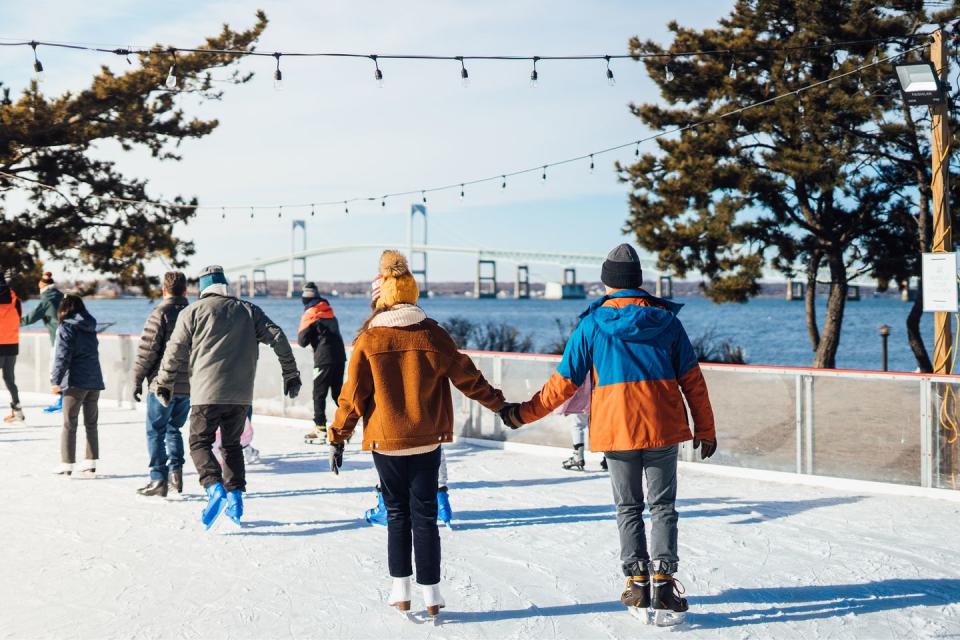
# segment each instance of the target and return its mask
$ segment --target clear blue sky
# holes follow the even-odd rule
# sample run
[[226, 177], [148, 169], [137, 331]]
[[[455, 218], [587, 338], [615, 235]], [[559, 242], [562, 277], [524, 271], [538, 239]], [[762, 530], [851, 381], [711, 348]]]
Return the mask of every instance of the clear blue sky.
[[[639, 62], [615, 61], [616, 87], [606, 86], [603, 62], [546, 62], [539, 65], [540, 87], [528, 88], [529, 68], [523, 63], [477, 62], [469, 65], [471, 87], [462, 89], [455, 63], [384, 61], [385, 88], [378, 90], [369, 61], [283, 60], [284, 90], [272, 89], [273, 59], [246, 59], [241, 66], [258, 74], [247, 86], [227, 87], [223, 102], [194, 107], [190, 97], [183, 102], [192, 112], [219, 118], [221, 125], [212, 136], [182, 145], [183, 162], [160, 164], [143, 153], [124, 153], [107, 144], [99, 151], [130, 174], [149, 178], [154, 197], [197, 196], [203, 204], [265, 204], [324, 200], [410, 189], [497, 174], [587, 152], [650, 134], [628, 111], [628, 103], [660, 99]], [[112, 45], [196, 45], [226, 22], [240, 29], [252, 23], [257, 7], [265, 10], [271, 22], [259, 45], [261, 50], [341, 50], [368, 53], [506, 54], [625, 53], [630, 36], [664, 40], [670, 19], [692, 27], [707, 27], [732, 8], [731, 0], [676, 3], [592, 1], [379, 2], [347, 1], [228, 2], [103, 0], [93, 3], [36, 0], [6, 6], [0, 37], [67, 41]], [[612, 156], [602, 156], [592, 176], [586, 163], [552, 170], [545, 185], [536, 174], [511, 180], [505, 192], [496, 184], [469, 190], [463, 202], [455, 192], [429, 196], [431, 243], [601, 253], [623, 240], [627, 190], [616, 181]], [[206, 212], [179, 233], [198, 245], [191, 269], [213, 262], [231, 264], [287, 252], [291, 211], [280, 221], [272, 214], [232, 213], [225, 223], [218, 212]], [[382, 210], [379, 203], [352, 207], [348, 218], [338, 209], [308, 217], [308, 245], [403, 241], [409, 201], [396, 200]], [[121, 72], [127, 63], [111, 55], [39, 49], [46, 70], [45, 91], [55, 93], [83, 88], [101, 63]], [[307, 276], [320, 280], [365, 280], [375, 271], [375, 255], [362, 254], [310, 260]], [[17, 92], [30, 77], [32, 59], [28, 48], [0, 49], [0, 78]], [[470, 257], [431, 256], [432, 280], [472, 279], [476, 267]], [[531, 266], [537, 280], [560, 278], [560, 267]], [[271, 278], [286, 277], [285, 266], [269, 272]], [[513, 265], [501, 263], [501, 273], [509, 278]], [[596, 270], [582, 270], [581, 278], [597, 278]]]

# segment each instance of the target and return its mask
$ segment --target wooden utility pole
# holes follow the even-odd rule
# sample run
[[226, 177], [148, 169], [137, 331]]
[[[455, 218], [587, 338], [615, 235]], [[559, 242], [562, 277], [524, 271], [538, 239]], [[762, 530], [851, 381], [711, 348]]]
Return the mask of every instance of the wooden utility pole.
[[[952, 251], [952, 223], [949, 205], [949, 158], [951, 150], [951, 136], [947, 104], [932, 106], [932, 174], [933, 226], [932, 253]], [[950, 373], [952, 338], [950, 313], [936, 312], [934, 320], [934, 353], [933, 364], [935, 373]], [[948, 74], [948, 60], [946, 42], [941, 28], [932, 33], [931, 60], [940, 80], [946, 81]]]

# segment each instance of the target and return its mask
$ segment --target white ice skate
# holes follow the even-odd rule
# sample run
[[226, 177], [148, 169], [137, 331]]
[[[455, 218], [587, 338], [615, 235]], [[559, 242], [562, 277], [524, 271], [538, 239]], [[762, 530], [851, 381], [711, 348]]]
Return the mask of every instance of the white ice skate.
[[410, 611], [411, 605], [411, 581], [409, 576], [402, 578], [394, 578], [391, 592], [387, 601], [388, 605], [394, 607], [399, 611], [405, 613]]

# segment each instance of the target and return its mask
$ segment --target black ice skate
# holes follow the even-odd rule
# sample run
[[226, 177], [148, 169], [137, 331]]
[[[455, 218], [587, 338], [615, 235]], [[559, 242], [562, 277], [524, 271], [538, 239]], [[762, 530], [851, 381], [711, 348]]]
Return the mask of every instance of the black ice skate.
[[576, 470], [583, 471], [585, 467], [584, 452], [584, 446], [581, 444], [575, 446], [573, 455], [562, 463], [563, 468], [567, 470]]
[[652, 576], [651, 581], [651, 605], [654, 611], [653, 623], [659, 626], [672, 626], [684, 623], [685, 613], [688, 609], [688, 603], [686, 599], [680, 596], [684, 593], [682, 584], [674, 578], [673, 574], [676, 569], [676, 564], [660, 560], [652, 562], [650, 566]]

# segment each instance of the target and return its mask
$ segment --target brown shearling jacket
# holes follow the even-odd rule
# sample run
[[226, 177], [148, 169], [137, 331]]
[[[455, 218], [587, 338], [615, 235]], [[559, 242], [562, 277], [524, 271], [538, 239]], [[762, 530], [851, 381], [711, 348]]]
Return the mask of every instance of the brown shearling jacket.
[[363, 450], [388, 451], [451, 442], [453, 437], [453, 408], [450, 382], [464, 394], [492, 411], [498, 411], [505, 402], [502, 392], [490, 385], [468, 356], [460, 352], [446, 331], [433, 320], [429, 318], [408, 326], [374, 326], [364, 331], [355, 342], [348, 368], [347, 380], [340, 394], [335, 420], [327, 430], [331, 444], [342, 444], [351, 436], [360, 418], [364, 421]]

